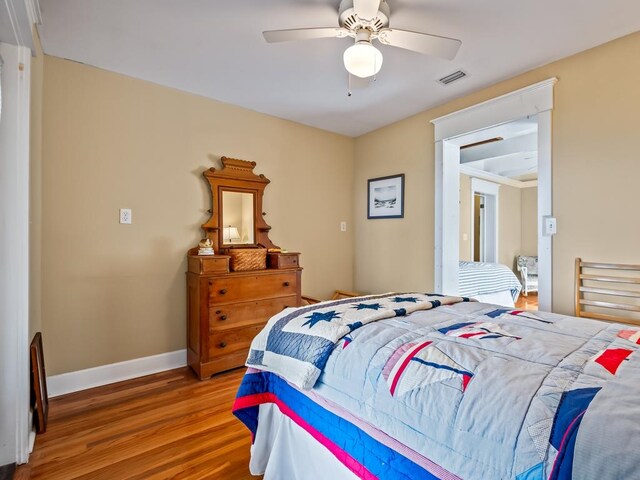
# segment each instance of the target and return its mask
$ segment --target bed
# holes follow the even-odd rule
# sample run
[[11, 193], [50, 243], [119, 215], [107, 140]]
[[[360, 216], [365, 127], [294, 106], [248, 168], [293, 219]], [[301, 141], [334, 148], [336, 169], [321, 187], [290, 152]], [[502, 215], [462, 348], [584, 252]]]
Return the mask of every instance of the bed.
[[250, 472], [264, 475], [264, 479], [498, 479], [537, 480], [640, 478], [640, 465], [636, 459], [640, 444], [640, 426], [635, 417], [640, 411], [640, 329], [627, 326], [546, 313], [516, 311], [463, 298], [417, 293], [357, 297], [286, 310], [272, 318], [253, 342], [247, 363], [249, 367], [240, 386], [233, 412], [250, 430], [253, 438]]
[[510, 307], [514, 306], [522, 289], [522, 286], [514, 272], [506, 266], [501, 264], [495, 263], [459, 261], [459, 295], [475, 298], [479, 301], [487, 303], [491, 303]]

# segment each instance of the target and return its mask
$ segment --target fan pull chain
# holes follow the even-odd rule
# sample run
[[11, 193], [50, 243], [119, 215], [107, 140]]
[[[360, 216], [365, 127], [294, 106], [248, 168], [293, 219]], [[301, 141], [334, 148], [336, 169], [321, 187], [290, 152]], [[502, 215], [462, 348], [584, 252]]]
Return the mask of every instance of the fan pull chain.
[[350, 97], [352, 96], [351, 85], [351, 75], [352, 74], [348, 73], [348, 83], [347, 96]]

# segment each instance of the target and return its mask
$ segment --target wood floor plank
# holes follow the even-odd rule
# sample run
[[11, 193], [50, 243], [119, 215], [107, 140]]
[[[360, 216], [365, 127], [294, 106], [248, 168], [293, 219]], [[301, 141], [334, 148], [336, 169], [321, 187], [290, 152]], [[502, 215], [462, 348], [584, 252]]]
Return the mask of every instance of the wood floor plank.
[[538, 311], [538, 293], [529, 293], [526, 297], [521, 294], [515, 303], [515, 308], [518, 309]]
[[231, 413], [232, 404], [244, 371], [240, 369], [218, 375], [201, 383], [188, 368], [183, 368], [51, 399], [47, 432], [39, 435], [28, 465], [19, 466], [15, 480], [101, 480], [226, 479], [241, 480], [255, 478], [248, 471], [250, 440], [250, 433]]

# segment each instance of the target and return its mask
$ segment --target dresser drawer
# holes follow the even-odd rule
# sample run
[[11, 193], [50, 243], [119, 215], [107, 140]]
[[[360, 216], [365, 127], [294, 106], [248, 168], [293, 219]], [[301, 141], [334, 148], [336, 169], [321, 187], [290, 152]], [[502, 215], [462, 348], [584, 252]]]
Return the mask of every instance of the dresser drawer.
[[212, 333], [218, 330], [223, 330], [250, 325], [263, 324], [270, 318], [284, 309], [288, 307], [293, 307], [297, 306], [297, 295], [265, 300], [213, 306], [209, 310], [209, 320], [210, 332]]
[[229, 263], [230, 257], [223, 255], [202, 256], [196, 255], [188, 255], [188, 271], [194, 273], [199, 274], [222, 273], [229, 272]]
[[209, 334], [209, 357], [212, 358], [230, 354], [244, 350], [248, 351], [252, 340], [260, 331], [263, 328], [264, 324], [241, 328], [219, 331]]
[[287, 253], [268, 253], [268, 264], [269, 268], [276, 269], [299, 268], [299, 253], [293, 252]]
[[228, 277], [209, 279], [209, 304], [214, 305], [220, 303], [229, 303], [241, 301], [254, 300], [292, 295], [297, 295], [296, 272], [285, 273], [262, 275], [251, 275], [235, 277]]

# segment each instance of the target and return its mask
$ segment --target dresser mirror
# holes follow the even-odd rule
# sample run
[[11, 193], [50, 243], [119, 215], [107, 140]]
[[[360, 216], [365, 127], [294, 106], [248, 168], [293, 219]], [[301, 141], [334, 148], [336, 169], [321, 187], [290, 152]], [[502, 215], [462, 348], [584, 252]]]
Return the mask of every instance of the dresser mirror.
[[212, 206], [210, 219], [202, 226], [207, 238], [212, 241], [215, 253], [224, 253], [228, 248], [261, 246], [267, 248], [275, 248], [268, 236], [271, 227], [266, 223], [263, 217], [262, 203], [265, 187], [271, 182], [263, 175], [258, 175], [253, 172], [256, 163], [222, 156], [223, 169], [210, 168], [204, 172], [204, 176], [208, 182], [211, 189]]
[[253, 245], [255, 237], [254, 232], [255, 203], [254, 199], [255, 197], [254, 193], [243, 192], [226, 190], [222, 190], [222, 241], [223, 246], [230, 245]]

